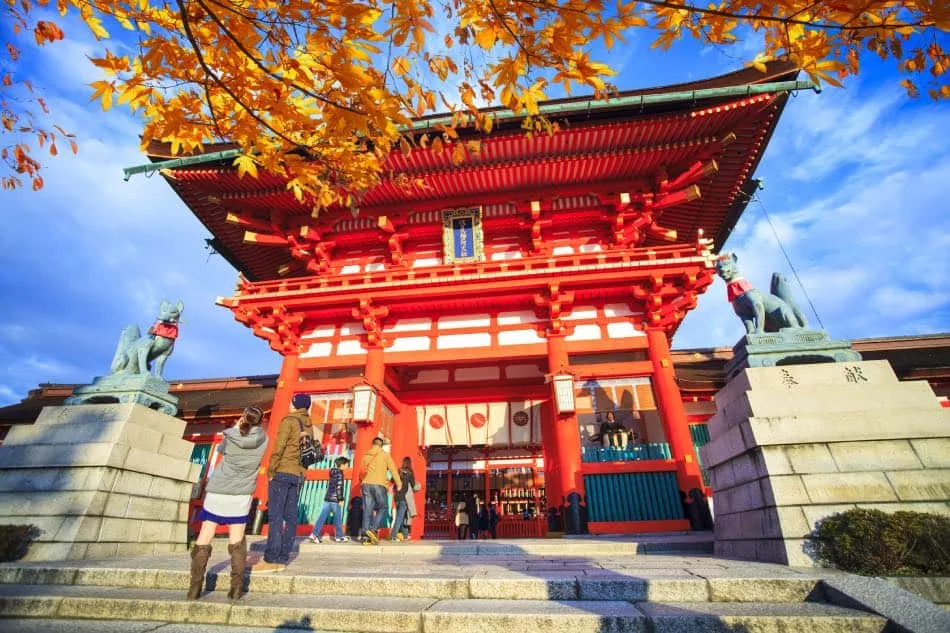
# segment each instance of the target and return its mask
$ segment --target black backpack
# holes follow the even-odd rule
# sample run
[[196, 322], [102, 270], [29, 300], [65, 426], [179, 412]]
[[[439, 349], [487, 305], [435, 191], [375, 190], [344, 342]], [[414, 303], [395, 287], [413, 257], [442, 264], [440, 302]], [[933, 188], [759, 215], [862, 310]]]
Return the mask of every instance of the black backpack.
[[324, 459], [324, 452], [320, 443], [316, 442], [309, 431], [305, 432], [303, 423], [298, 418], [298, 423], [300, 431], [299, 442], [299, 447], [300, 463], [304, 468], [308, 468]]

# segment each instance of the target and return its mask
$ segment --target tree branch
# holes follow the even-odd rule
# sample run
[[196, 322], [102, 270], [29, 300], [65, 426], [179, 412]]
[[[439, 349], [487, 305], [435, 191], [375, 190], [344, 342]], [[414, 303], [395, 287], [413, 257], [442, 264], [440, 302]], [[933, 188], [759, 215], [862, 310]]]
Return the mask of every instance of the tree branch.
[[327, 105], [359, 115], [365, 116], [364, 112], [352, 107], [337, 103], [318, 94], [295, 82], [280, 76], [267, 67], [240, 42], [211, 8], [207, 6], [203, 0], [195, 0], [208, 14], [224, 33], [237, 47], [246, 58], [250, 60], [263, 72], [270, 77], [303, 93]]
[[175, 0], [178, 6], [185, 35], [197, 57], [199, 64], [208, 76], [212, 78], [216, 84], [250, 115], [255, 120], [291, 146], [296, 147], [300, 145], [287, 137], [264, 120], [252, 109], [245, 104], [220, 78], [208, 65], [204, 58], [199, 44], [193, 34], [187, 13], [185, 9], [183, 0]]

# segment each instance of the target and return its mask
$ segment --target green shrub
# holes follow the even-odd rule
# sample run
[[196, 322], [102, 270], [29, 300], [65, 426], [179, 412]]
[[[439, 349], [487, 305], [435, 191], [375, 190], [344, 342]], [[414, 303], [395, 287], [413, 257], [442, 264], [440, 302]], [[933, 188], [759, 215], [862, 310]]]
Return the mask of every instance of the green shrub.
[[864, 575], [888, 576], [895, 575], [947, 575], [950, 571], [950, 518], [933, 514], [903, 511], [890, 514], [877, 510], [853, 509], [824, 519], [820, 522], [811, 538], [816, 542], [819, 559], [840, 569]]
[[0, 525], [0, 562], [5, 562], [18, 560], [25, 556], [30, 544], [39, 534], [39, 530], [35, 527], [31, 525]]

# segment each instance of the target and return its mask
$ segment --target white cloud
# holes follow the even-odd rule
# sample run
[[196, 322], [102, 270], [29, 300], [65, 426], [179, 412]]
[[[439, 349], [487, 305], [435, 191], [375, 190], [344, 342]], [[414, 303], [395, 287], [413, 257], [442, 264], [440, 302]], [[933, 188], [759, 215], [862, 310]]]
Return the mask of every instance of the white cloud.
[[16, 392], [15, 390], [4, 384], [0, 384], [0, 406], [4, 406], [17, 403], [22, 399]]
[[31, 329], [21, 324], [9, 323], [0, 323], [0, 341], [5, 342], [22, 341], [27, 339], [32, 333]]
[[74, 367], [70, 364], [54, 358], [42, 358], [36, 355], [31, 355], [23, 360], [15, 366], [10, 368], [11, 371], [27, 371], [32, 372], [46, 376], [50, 379], [57, 378], [68, 375], [74, 371]]
[[[850, 338], [950, 331], [950, 225], [947, 194], [950, 175], [950, 151], [943, 139], [950, 126], [950, 112], [926, 103], [909, 105], [897, 97], [891, 87], [864, 90], [855, 84], [850, 91], [828, 91], [791, 100], [758, 175], [765, 177], [767, 187], [758, 194], [771, 216], [775, 228], [823, 322], [833, 337]], [[738, 252], [740, 268], [759, 289], [767, 289], [771, 271], [779, 271], [791, 278], [791, 271], [757, 202], [750, 203], [724, 250]], [[694, 314], [689, 315], [676, 339], [677, 346], [730, 345], [744, 333], [726, 301], [719, 281]], [[797, 301], [815, 325], [804, 295], [795, 283]]]

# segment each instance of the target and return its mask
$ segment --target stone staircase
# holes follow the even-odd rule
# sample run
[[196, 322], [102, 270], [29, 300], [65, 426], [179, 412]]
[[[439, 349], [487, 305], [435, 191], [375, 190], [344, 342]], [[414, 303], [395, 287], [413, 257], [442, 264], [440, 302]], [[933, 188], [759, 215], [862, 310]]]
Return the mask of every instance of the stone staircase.
[[[0, 565], [0, 618], [0, 631], [20, 631], [24, 622], [89, 620], [224, 625], [232, 631], [244, 626], [363, 633], [490, 633], [495, 631], [680, 633], [707, 632], [855, 633], [884, 631], [888, 620], [865, 610], [829, 604], [825, 585], [838, 577], [773, 565], [728, 561], [701, 554], [631, 554], [629, 544], [614, 544], [613, 553], [601, 554], [604, 542], [581, 548], [565, 539], [559, 555], [534, 553], [522, 543], [508, 548], [500, 543], [472, 551], [461, 546], [418, 544], [363, 547], [350, 544], [302, 545], [300, 554], [287, 571], [275, 574], [250, 574], [248, 596], [232, 605], [225, 596], [229, 573], [217, 543], [208, 576], [207, 592], [198, 602], [183, 599], [189, 579], [185, 555], [50, 564]], [[558, 544], [538, 542], [542, 552]]]

